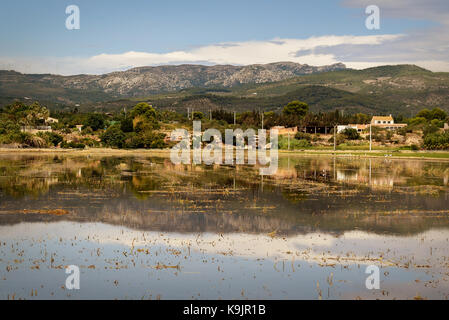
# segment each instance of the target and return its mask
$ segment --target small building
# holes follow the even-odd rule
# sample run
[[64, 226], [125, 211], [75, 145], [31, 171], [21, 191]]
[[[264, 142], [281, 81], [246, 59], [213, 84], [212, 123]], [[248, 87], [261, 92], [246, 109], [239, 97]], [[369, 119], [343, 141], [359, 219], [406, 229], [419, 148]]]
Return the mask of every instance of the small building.
[[36, 134], [40, 132], [52, 132], [52, 130], [50, 126], [22, 126], [21, 129], [21, 131], [25, 133]]
[[365, 124], [350, 124], [346, 125], [341, 125], [337, 126], [337, 133], [340, 133], [346, 129], [353, 129], [358, 130], [356, 131], [360, 133], [368, 129], [369, 127], [369, 125]]
[[293, 136], [298, 132], [298, 128], [296, 127], [287, 128], [284, 126], [275, 126], [270, 129], [274, 130], [278, 130], [278, 135], [289, 135], [289, 134]]
[[390, 116], [373, 116], [371, 123], [374, 127], [375, 124], [376, 126], [390, 124], [394, 124], [394, 120], [392, 116], [393, 115], [388, 115]]
[[60, 121], [58, 119], [50, 117], [48, 117], [45, 121], [46, 124], [50, 124], [57, 123]]
[[394, 123], [394, 120], [391, 114], [388, 116], [373, 116], [371, 123], [372, 126], [383, 128], [389, 130], [396, 130], [407, 126], [407, 124], [398, 124]]
[[324, 134], [326, 135], [331, 133], [333, 129], [333, 127], [331, 126], [303, 126], [305, 127], [301, 127], [301, 131], [305, 133], [314, 134]]

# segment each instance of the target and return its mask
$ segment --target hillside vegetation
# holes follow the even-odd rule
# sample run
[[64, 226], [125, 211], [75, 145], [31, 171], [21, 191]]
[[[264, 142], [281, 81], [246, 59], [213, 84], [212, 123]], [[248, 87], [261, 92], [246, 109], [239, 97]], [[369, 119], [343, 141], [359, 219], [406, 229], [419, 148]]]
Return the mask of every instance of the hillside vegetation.
[[9, 71], [0, 71], [0, 104], [10, 103], [16, 99], [22, 100], [26, 97], [32, 100], [38, 100], [55, 110], [70, 110], [76, 107], [86, 111], [116, 111], [134, 106], [138, 102], [147, 102], [161, 109], [168, 109], [184, 112], [189, 108], [205, 112], [211, 109], [224, 109], [238, 112], [257, 109], [278, 111], [290, 101], [298, 100], [307, 102], [313, 112], [339, 110], [350, 113], [361, 112], [372, 114], [389, 114], [410, 116], [423, 108], [439, 107], [449, 111], [449, 73], [434, 73], [413, 65], [384, 66], [360, 70], [345, 69], [340, 64], [319, 69], [313, 67], [287, 63], [243, 67], [227, 66], [206, 67], [202, 66], [180, 66], [150, 67], [134, 69], [125, 72], [96, 76], [83, 75], [68, 77], [45, 75], [25, 75]]

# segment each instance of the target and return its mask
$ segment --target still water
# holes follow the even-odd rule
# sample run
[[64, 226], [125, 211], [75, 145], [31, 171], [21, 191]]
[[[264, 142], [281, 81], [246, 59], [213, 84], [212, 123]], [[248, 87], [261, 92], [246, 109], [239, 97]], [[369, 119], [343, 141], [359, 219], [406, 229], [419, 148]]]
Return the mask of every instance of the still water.
[[[367, 159], [325, 156], [281, 156], [277, 173], [272, 176], [260, 176], [255, 166], [207, 166], [173, 165], [169, 158], [144, 156], [2, 155], [0, 159], [0, 299], [359, 299], [407, 299], [420, 298], [447, 299], [449, 295], [449, 212], [448, 203], [449, 163], [416, 160]], [[80, 290], [70, 290], [66, 286], [65, 266], [74, 265], [80, 267]], [[366, 269], [370, 264], [380, 267], [380, 288], [371, 290], [366, 287]]]

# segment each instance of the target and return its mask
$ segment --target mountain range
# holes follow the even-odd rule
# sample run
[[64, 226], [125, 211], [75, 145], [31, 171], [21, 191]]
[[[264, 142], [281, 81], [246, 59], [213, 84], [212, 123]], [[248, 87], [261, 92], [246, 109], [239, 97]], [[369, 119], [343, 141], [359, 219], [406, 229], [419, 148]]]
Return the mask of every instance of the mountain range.
[[235, 66], [229, 65], [204, 66], [200, 65], [174, 65], [134, 68], [126, 71], [114, 72], [102, 75], [83, 75], [65, 76], [46, 74], [24, 74], [13, 71], [0, 71], [0, 105], [16, 100], [37, 100], [53, 109], [69, 109], [75, 107], [88, 110], [111, 111], [131, 106], [140, 101], [147, 101], [160, 108], [170, 108], [184, 111], [188, 106], [197, 110], [206, 110], [218, 108], [230, 109], [239, 111], [256, 109], [279, 110], [291, 100], [301, 100], [307, 102], [313, 111], [326, 111], [340, 109], [352, 112], [408, 114], [425, 107], [440, 107], [449, 111], [449, 73], [435, 73], [413, 65], [384, 66], [359, 70], [348, 69], [341, 63], [318, 67], [290, 62], [280, 62], [262, 65]]
[[[280, 62], [271, 64], [242, 66], [224, 65], [207, 66], [199, 65], [172, 65], [134, 68], [126, 71], [114, 72], [102, 75], [84, 75], [64, 76], [48, 74], [24, 74], [12, 71], [0, 71], [0, 95], [13, 95], [34, 96], [38, 99], [40, 94], [48, 90], [55, 93], [60, 93], [61, 97], [55, 97], [62, 101], [75, 103], [71, 97], [77, 90], [112, 98], [129, 97], [137, 97], [195, 87], [231, 87], [242, 84], [261, 83], [280, 81], [302, 75], [337, 70], [346, 69], [345, 65], [340, 63], [332, 65], [317, 67], [289, 62]], [[69, 93], [69, 97], [64, 96], [64, 93]]]

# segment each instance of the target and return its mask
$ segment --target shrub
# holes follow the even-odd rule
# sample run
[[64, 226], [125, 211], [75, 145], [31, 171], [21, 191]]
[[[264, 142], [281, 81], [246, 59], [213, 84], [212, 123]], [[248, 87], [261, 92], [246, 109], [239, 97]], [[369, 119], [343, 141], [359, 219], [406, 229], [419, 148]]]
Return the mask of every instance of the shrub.
[[6, 144], [17, 143], [21, 144], [25, 143], [27, 139], [31, 136], [30, 134], [21, 132], [20, 131], [18, 132], [14, 132], [8, 133], [4, 135], [0, 135], [0, 144]]
[[427, 124], [423, 129], [423, 135], [424, 137], [430, 134], [431, 134], [435, 133], [439, 131], [439, 127], [438, 127], [433, 124]]
[[[300, 149], [307, 148], [311, 147], [311, 143], [308, 140], [304, 139], [296, 140], [298, 139], [290, 139], [290, 150]], [[281, 135], [278, 139], [278, 143], [279, 149], [283, 150], [287, 150], [288, 148], [288, 138]]]
[[126, 148], [134, 149], [139, 148], [143, 148], [144, 146], [144, 144], [142, 136], [133, 132], [129, 134], [128, 134], [125, 141], [124, 146]]
[[68, 142], [64, 141], [61, 143], [61, 147], [64, 148], [65, 148], [84, 149], [85, 147], [86, 146], [82, 143], [72, 142], [74, 141]]
[[93, 131], [91, 127], [87, 127], [83, 126], [81, 133], [83, 135], [92, 135], [93, 133]]
[[8, 134], [10, 133], [17, 132], [15, 133], [20, 132], [20, 126], [16, 123], [10, 120], [6, 120], [8, 121], [0, 121], [0, 135]]
[[165, 147], [166, 145], [164, 141], [165, 135], [165, 134], [153, 132], [152, 131], [148, 132], [148, 131], [144, 133], [143, 132], [142, 137], [144, 145], [145, 148], [156, 149], [160, 149]]
[[431, 150], [436, 150], [449, 149], [449, 132], [440, 133], [436, 132], [435, 133], [431, 133], [425, 136], [423, 144], [424, 148]]
[[295, 135], [295, 139], [300, 140], [304, 140], [311, 141], [312, 139], [312, 138], [311, 134], [302, 132], [297, 132]]
[[63, 141], [63, 137], [60, 135], [56, 133], [52, 132], [40, 132], [36, 135], [41, 138], [42, 138], [46, 141], [48, 146], [56, 146]]
[[128, 134], [124, 143], [124, 147], [133, 149], [138, 148], [158, 149], [165, 148], [166, 144], [164, 140], [165, 134], [153, 132], [154, 131], [147, 131], [138, 133], [132, 133]]
[[95, 140], [88, 137], [87, 137], [80, 139], [79, 143], [86, 145], [85, 146], [93, 147], [97, 147], [101, 144], [99, 142]]
[[25, 137], [24, 142], [27, 146], [35, 148], [43, 148], [47, 146], [48, 146], [48, 142], [43, 138], [39, 136], [30, 134]]
[[413, 132], [412, 128], [411, 128], [408, 126], [398, 129], [397, 133], [400, 135], [405, 136], [406, 136], [407, 133], [411, 133]]
[[[337, 134], [336, 137], [336, 145], [338, 145], [344, 143], [345, 139], [345, 136], [341, 134]], [[328, 142], [333, 144], [334, 142], [334, 137], [332, 137], [328, 139]]]
[[347, 138], [345, 139], [354, 140], [358, 140], [360, 137], [360, 135], [356, 129], [350, 128], [345, 128], [347, 129], [343, 130], [342, 135]]

